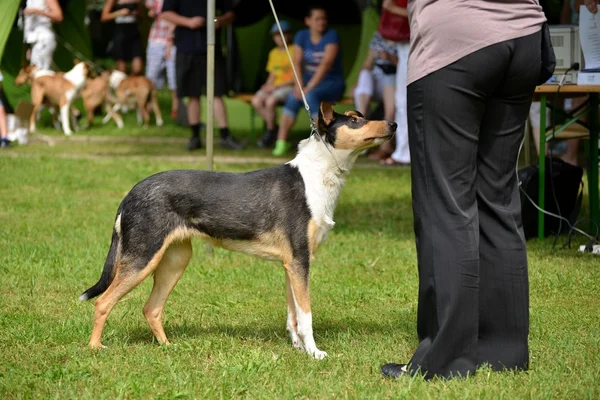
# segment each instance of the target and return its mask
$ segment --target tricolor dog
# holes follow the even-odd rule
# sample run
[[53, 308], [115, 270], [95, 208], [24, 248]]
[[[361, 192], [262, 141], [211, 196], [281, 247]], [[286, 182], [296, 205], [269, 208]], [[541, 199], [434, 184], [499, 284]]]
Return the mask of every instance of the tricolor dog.
[[296, 157], [284, 165], [242, 173], [235, 173], [193, 170], [176, 170], [161, 172], [146, 178], [135, 185], [122, 201], [116, 213], [110, 248], [99, 281], [80, 296], [82, 301], [101, 295], [95, 302], [94, 322], [89, 345], [94, 348], [102, 347], [101, 336], [107, 318], [117, 302], [150, 275], [154, 273], [154, 286], [142, 312], [159, 343], [169, 343], [161, 321], [165, 301], [185, 270], [192, 255], [191, 238], [201, 237], [213, 245], [271, 260], [282, 262], [286, 276], [288, 317], [286, 326], [293, 345], [317, 359], [325, 358], [326, 353], [318, 349], [314, 341], [309, 290], [309, 269], [312, 257], [334, 226], [334, 211], [347, 175], [361, 152], [370, 147], [378, 145], [391, 138], [398, 126], [393, 122], [368, 120], [354, 110], [339, 115], [328, 102], [320, 105], [317, 133], [301, 142]]

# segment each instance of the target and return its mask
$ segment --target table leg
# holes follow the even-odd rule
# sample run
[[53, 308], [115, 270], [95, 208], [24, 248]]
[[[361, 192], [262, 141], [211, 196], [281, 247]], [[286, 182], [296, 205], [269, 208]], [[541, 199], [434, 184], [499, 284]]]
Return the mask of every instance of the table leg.
[[598, 121], [599, 93], [590, 93], [590, 114], [590, 131], [589, 150], [588, 173], [589, 203], [590, 203], [591, 233], [595, 233], [597, 228], [597, 224], [600, 224], [600, 217], [598, 185], [599, 185], [598, 176], [598, 142], [600, 126]]
[[[541, 94], [540, 99], [540, 123], [539, 146], [539, 154], [538, 161], [539, 175], [538, 198], [538, 207], [543, 210], [545, 205], [545, 157], [546, 135], [546, 116], [547, 110], [546, 106], [547, 102], [547, 98], [546, 94]], [[538, 239], [544, 239], [544, 219], [545, 217], [543, 212], [538, 210]]]

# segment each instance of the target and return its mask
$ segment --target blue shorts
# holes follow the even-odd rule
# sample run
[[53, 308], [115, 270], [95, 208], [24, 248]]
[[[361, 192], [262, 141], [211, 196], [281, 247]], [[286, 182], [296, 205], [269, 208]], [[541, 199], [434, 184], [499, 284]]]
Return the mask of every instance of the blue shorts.
[[[323, 80], [305, 96], [310, 109], [311, 117], [315, 119], [318, 115], [321, 101], [337, 101], [342, 98], [346, 87], [345, 80], [341, 78], [329, 79], [325, 79]], [[299, 110], [304, 107], [303, 99], [298, 99], [291, 93], [284, 104], [283, 113], [295, 118]], [[304, 76], [304, 82], [308, 82], [311, 76]]]

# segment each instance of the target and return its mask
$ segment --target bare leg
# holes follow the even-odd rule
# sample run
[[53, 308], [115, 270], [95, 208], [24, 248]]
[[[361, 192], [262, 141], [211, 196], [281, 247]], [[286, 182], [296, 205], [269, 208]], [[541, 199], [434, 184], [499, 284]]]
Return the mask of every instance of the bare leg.
[[139, 57], [135, 57], [132, 61], [132, 74], [135, 75], [140, 75], [142, 71], [143, 67], [143, 63], [141, 58]]
[[214, 97], [214, 115], [217, 122], [219, 128], [227, 128], [228, 126], [227, 111], [222, 97]]
[[0, 138], [7, 138], [8, 134], [8, 130], [7, 123], [6, 114], [3, 105], [0, 105]]
[[196, 97], [190, 97], [188, 103], [187, 107], [188, 123], [191, 125], [199, 124], [200, 120], [200, 99]]
[[116, 62], [116, 66], [117, 70], [121, 71], [126, 73], [126, 62], [123, 60], [117, 60]]
[[266, 100], [264, 112], [264, 116], [266, 124], [267, 130], [271, 130], [275, 129], [276, 125], [276, 108], [279, 103], [279, 99], [274, 96], [269, 96]]
[[278, 134], [278, 139], [281, 140], [287, 140], [287, 137], [291, 129], [295, 123], [295, 118], [291, 116], [284, 114], [283, 113], [280, 120], [280, 124]]

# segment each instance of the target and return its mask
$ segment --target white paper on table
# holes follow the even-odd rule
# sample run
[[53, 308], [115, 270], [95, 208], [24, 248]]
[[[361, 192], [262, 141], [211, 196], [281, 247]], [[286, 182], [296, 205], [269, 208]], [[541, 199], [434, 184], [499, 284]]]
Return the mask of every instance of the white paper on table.
[[584, 57], [585, 65], [585, 70], [596, 69], [600, 69], [600, 11], [593, 15], [583, 4], [580, 8], [579, 19], [579, 33], [581, 46]]

